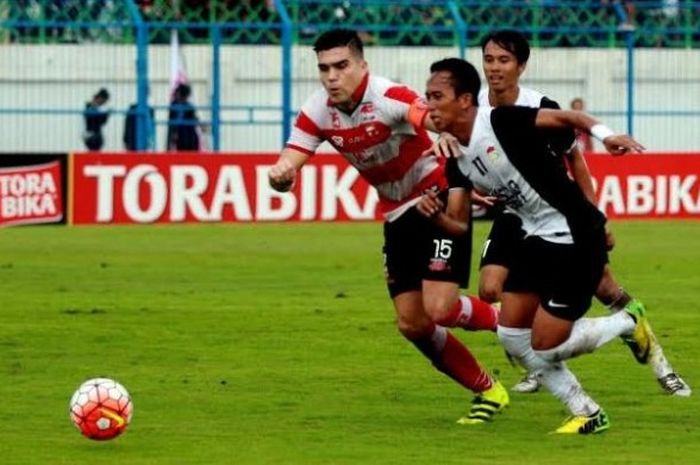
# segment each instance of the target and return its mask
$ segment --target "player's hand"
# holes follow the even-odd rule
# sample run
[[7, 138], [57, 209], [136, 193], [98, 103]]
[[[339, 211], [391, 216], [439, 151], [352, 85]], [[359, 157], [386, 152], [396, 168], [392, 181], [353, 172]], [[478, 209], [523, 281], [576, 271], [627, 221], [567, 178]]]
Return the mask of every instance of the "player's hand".
[[494, 196], [484, 196], [480, 194], [473, 189], [471, 192], [471, 198], [472, 202], [482, 205], [482, 206], [491, 207], [495, 206], [495, 205], [498, 200], [498, 198]]
[[439, 214], [443, 210], [444, 206], [443, 202], [439, 198], [437, 192], [432, 191], [425, 192], [416, 206], [417, 210], [425, 217], [431, 218]]
[[269, 183], [272, 188], [279, 192], [287, 192], [293, 187], [296, 179], [296, 169], [287, 159], [280, 159], [270, 170], [268, 174]]
[[606, 228], [605, 232], [606, 236], [606, 247], [608, 251], [610, 251], [614, 248], [615, 244], [615, 238], [612, 232]]
[[424, 151], [422, 155], [434, 154], [442, 157], [449, 158], [453, 157], [456, 158], [461, 156], [462, 154], [459, 143], [457, 138], [449, 133], [443, 132], [428, 150]]
[[620, 156], [632, 152], [643, 152], [646, 148], [628, 135], [623, 134], [621, 135], [615, 135], [606, 137], [603, 142], [608, 152], [615, 156]]

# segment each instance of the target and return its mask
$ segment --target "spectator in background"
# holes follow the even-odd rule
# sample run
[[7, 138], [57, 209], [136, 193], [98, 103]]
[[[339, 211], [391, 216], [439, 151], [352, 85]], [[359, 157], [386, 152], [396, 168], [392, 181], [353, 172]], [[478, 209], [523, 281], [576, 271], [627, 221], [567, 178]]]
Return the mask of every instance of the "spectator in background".
[[105, 88], [101, 88], [93, 97], [91, 101], [87, 102], [83, 114], [85, 122], [85, 131], [83, 135], [83, 140], [87, 149], [93, 151], [100, 151], [104, 143], [104, 139], [102, 133], [102, 128], [107, 122], [109, 115], [108, 111], [103, 108], [110, 97], [109, 93]]
[[191, 94], [191, 87], [186, 84], [179, 84], [175, 90], [173, 96], [169, 111], [169, 117], [166, 149], [170, 151], [196, 151], [200, 149], [200, 142], [197, 130], [198, 122], [194, 106], [188, 101]]
[[[137, 133], [136, 133], [138, 114], [138, 104], [136, 103], [130, 105], [126, 114], [124, 126], [123, 139], [125, 149], [129, 151], [133, 151], [138, 149], [137, 144]], [[154, 109], [149, 106], [145, 125], [146, 131], [144, 138], [146, 143], [144, 149], [149, 150], [154, 148], [153, 138], [154, 130]]]
[[[576, 140], [578, 144], [581, 151], [587, 153], [593, 152], [594, 148], [591, 136], [587, 133], [576, 129]], [[577, 97], [570, 102], [570, 109], [577, 111], [584, 111], [585, 109], [583, 98]]]

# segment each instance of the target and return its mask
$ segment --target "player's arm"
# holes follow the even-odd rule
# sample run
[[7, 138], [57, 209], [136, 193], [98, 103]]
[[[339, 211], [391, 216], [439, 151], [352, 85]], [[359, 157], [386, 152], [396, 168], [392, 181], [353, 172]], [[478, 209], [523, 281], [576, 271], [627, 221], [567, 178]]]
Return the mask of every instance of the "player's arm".
[[447, 205], [443, 205], [436, 192], [428, 191], [422, 197], [417, 207], [418, 211], [425, 216], [430, 218], [442, 229], [452, 235], [458, 236], [466, 233], [469, 229], [471, 210], [471, 195], [473, 188], [471, 181], [463, 174], [459, 167], [456, 159], [452, 158], [446, 162], [445, 173], [448, 181], [449, 189], [447, 200]]
[[451, 188], [449, 192], [446, 205], [441, 201], [437, 192], [431, 191], [424, 193], [416, 207], [421, 214], [429, 218], [439, 227], [451, 235], [458, 236], [466, 233], [469, 228], [469, 218], [471, 207], [471, 197], [470, 192], [462, 188]]
[[640, 152], [646, 149], [639, 143], [630, 136], [625, 134], [615, 134], [612, 130], [584, 112], [563, 110], [540, 109], [537, 113], [535, 121], [535, 126], [541, 128], [561, 128], [572, 127], [585, 131], [602, 142], [610, 153], [614, 155], [622, 155], [629, 152]]
[[268, 174], [269, 182], [270, 186], [277, 191], [282, 192], [286, 192], [293, 188], [298, 170], [308, 161], [310, 155], [295, 149], [286, 146], [282, 151], [279, 158], [274, 166], [270, 170]]
[[596, 203], [595, 193], [592, 178], [588, 166], [582, 152], [578, 146], [575, 146], [565, 154], [568, 162], [572, 177], [588, 200], [595, 205]]

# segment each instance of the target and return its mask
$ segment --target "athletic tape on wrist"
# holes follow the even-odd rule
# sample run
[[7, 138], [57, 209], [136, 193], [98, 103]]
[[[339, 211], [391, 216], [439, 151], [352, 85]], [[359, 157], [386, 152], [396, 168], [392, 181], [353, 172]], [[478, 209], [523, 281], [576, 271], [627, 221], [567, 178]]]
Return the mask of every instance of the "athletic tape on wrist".
[[603, 124], [598, 123], [591, 127], [590, 130], [591, 135], [601, 142], [603, 142], [605, 138], [615, 135], [615, 132], [608, 127]]

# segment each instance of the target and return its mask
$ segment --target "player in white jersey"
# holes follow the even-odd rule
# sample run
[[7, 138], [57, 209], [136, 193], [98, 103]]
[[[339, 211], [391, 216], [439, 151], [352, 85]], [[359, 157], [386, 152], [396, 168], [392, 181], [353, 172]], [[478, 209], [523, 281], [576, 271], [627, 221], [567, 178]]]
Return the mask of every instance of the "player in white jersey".
[[[526, 38], [516, 31], [504, 30], [489, 34], [482, 43], [483, 72], [489, 86], [479, 92], [479, 105], [483, 107], [495, 107], [509, 105], [559, 109], [559, 105], [539, 92], [519, 85], [519, 80], [526, 67], [530, 54], [530, 48]], [[502, 287], [508, 273], [509, 264], [512, 254], [509, 245], [515, 242], [521, 233], [520, 223], [516, 216], [505, 213], [496, 217], [482, 254], [480, 269], [479, 293], [481, 298], [489, 302], [501, 301]], [[575, 131], [565, 131], [554, 136], [549, 143], [552, 151], [564, 155], [573, 178], [591, 203], [596, 202], [592, 179], [584, 157], [576, 141]], [[689, 397], [692, 391], [685, 381], [675, 372], [665, 356], [660, 344], [656, 344], [652, 354], [637, 354], [634, 342], [625, 339], [639, 363], [649, 362], [658, 381], [667, 394]], [[617, 282], [607, 262], [601, 280], [596, 290], [596, 298], [612, 312], [619, 311], [626, 306], [644, 306], [639, 300], [632, 298]], [[534, 392], [540, 387], [536, 373], [525, 375], [523, 380], [512, 388], [515, 392]], [[615, 241], [608, 232], [608, 245], [610, 250]]]
[[[327, 141], [343, 155], [377, 191], [384, 216], [384, 253], [387, 284], [396, 312], [399, 331], [441, 371], [476, 394], [469, 414], [457, 421], [463, 424], [477, 424], [487, 422], [510, 402], [505, 388], [485, 371], [465, 346], [445, 328], [458, 327], [470, 330], [495, 330], [498, 318], [496, 309], [477, 298], [459, 295], [459, 287], [466, 287], [469, 276], [471, 248], [471, 231], [449, 232], [442, 230], [415, 209], [423, 191], [434, 191], [445, 197], [447, 186], [443, 158], [422, 155], [432, 144], [423, 125], [434, 129], [430, 120], [425, 118], [427, 111], [419, 95], [407, 87], [370, 74], [363, 53], [362, 43], [355, 31], [336, 29], [322, 34], [314, 44], [322, 87], [303, 104], [287, 144], [269, 174], [269, 182], [274, 189], [284, 192], [292, 188], [299, 170], [323, 141]], [[469, 222], [469, 212], [465, 202], [448, 213]]]
[[[573, 375], [561, 362], [571, 357], [593, 351], [617, 336], [631, 337], [643, 352], [655, 344], [642, 308], [627, 308], [608, 317], [582, 318], [589, 307], [607, 259], [604, 215], [588, 201], [580, 189], [569, 177], [562, 163], [550, 150], [551, 129], [577, 128], [590, 132], [602, 141], [611, 153], [620, 155], [632, 151], [640, 151], [644, 148], [628, 135], [617, 135], [588, 115], [578, 112], [509, 106], [494, 108], [478, 107], [480, 80], [475, 68], [464, 60], [453, 58], [433, 63], [426, 93], [429, 114], [437, 129], [454, 135], [462, 146], [462, 155], [457, 159], [460, 170], [480, 193], [496, 197], [521, 220], [524, 234], [515, 247], [515, 257], [504, 286], [498, 332], [499, 338], [508, 352], [529, 370], [539, 372], [544, 385], [570, 409], [572, 415], [555, 432], [585, 434], [602, 432], [609, 428], [608, 416], [585, 391]], [[527, 331], [528, 338], [520, 337]]]

